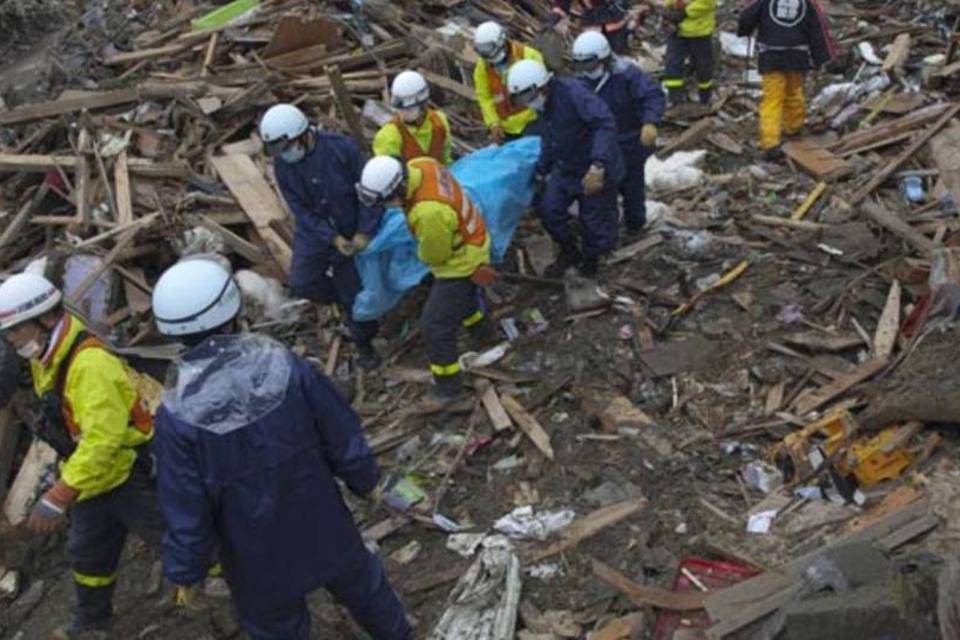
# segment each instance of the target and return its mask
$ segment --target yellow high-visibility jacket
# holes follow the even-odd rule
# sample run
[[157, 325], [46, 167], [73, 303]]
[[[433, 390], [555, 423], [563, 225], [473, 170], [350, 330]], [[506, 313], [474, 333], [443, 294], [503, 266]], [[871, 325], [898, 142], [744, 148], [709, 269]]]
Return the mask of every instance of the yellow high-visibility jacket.
[[521, 60], [534, 60], [544, 64], [543, 55], [534, 48], [511, 40], [508, 44], [508, 57], [504, 67], [500, 69], [492, 66], [485, 60], [480, 58], [475, 67], [473, 76], [476, 95], [482, 114], [484, 122], [489, 129], [499, 125], [507, 134], [520, 135], [529, 124], [538, 118], [535, 110], [528, 108], [520, 110], [511, 107], [506, 85], [506, 77], [511, 67]]
[[[436, 278], [462, 278], [472, 276], [479, 266], [490, 263], [490, 236], [488, 232], [483, 246], [464, 243], [460, 234], [460, 219], [458, 213], [452, 206], [436, 201], [420, 201], [406, 211], [407, 223], [418, 244], [418, 258], [427, 265]], [[406, 199], [410, 201], [423, 183], [423, 171], [408, 163], [408, 175]]]
[[[679, 25], [679, 37], [686, 38], [704, 37], [712, 35], [716, 26], [716, 14], [717, 4], [716, 0], [690, 0], [686, 5], [686, 17]], [[677, 0], [664, 0], [665, 9], [672, 9]]]
[[413, 136], [423, 150], [429, 152], [433, 137], [433, 125], [429, 113], [437, 114], [442, 122], [445, 133], [443, 149], [443, 157], [437, 159], [449, 166], [452, 162], [452, 134], [447, 115], [439, 110], [429, 110], [428, 115], [418, 127], [400, 123], [388, 122], [376, 133], [372, 146], [374, 155], [385, 155], [395, 157], [405, 162], [413, 158], [404, 158], [404, 139], [397, 126], [404, 126]]
[[[89, 347], [76, 352], [64, 383], [63, 398], [65, 412], [70, 414], [70, 429], [77, 443], [76, 449], [61, 466], [61, 482], [77, 493], [77, 500], [85, 500], [107, 492], [123, 484], [129, 477], [137, 455], [135, 448], [151, 440], [153, 436], [152, 419], [147, 424], [140, 416], [144, 413], [137, 385], [122, 360], [102, 347]], [[85, 328], [80, 318], [67, 313], [52, 355], [45, 361], [34, 359], [30, 363], [34, 389], [38, 397], [55, 390], [57, 375], [73, 343]]]

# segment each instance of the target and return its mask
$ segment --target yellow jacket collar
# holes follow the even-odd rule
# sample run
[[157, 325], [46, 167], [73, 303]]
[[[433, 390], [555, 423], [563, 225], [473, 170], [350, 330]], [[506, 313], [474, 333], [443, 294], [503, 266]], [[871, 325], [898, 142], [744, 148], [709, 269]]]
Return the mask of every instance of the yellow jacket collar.
[[62, 320], [54, 330], [54, 343], [49, 349], [42, 360], [31, 361], [31, 369], [36, 391], [39, 395], [53, 388], [57, 373], [77, 337], [86, 327], [80, 319], [72, 314], [65, 312]]
[[423, 179], [423, 174], [422, 170], [407, 163], [407, 183], [405, 200], [409, 201], [413, 195], [421, 186]]

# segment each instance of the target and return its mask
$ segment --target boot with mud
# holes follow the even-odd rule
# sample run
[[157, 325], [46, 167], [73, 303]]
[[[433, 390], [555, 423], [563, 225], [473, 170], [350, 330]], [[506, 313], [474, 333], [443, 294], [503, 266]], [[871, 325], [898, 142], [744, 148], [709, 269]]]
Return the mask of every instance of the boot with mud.
[[554, 262], [548, 266], [544, 272], [544, 276], [547, 278], [557, 279], [562, 278], [569, 268], [578, 266], [582, 261], [582, 256], [578, 250], [574, 249], [572, 250], [561, 250], [561, 252]]
[[462, 373], [457, 373], [453, 375], [434, 376], [434, 385], [421, 401], [421, 412], [425, 413], [446, 412], [456, 412], [471, 411], [473, 407], [473, 398], [462, 385]]
[[598, 273], [598, 264], [599, 262], [597, 256], [586, 258], [583, 259], [578, 267], [579, 272], [583, 277], [595, 280]]

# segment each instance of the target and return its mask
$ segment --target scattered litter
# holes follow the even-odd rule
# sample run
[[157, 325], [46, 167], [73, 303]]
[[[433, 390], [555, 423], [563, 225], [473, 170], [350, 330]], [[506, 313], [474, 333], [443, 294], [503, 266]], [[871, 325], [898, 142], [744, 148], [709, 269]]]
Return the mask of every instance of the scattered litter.
[[758, 489], [764, 493], [768, 494], [783, 485], [784, 480], [782, 471], [769, 463], [759, 460], [751, 461], [744, 469], [743, 476], [747, 485]]
[[536, 514], [532, 506], [517, 507], [509, 514], [501, 518], [494, 523], [494, 529], [514, 539], [521, 539], [545, 541], [550, 535], [567, 527], [573, 522], [576, 516], [572, 510], [567, 509]]
[[778, 512], [777, 510], [767, 510], [752, 514], [750, 514], [747, 526], [747, 531], [751, 533], [756, 533], [763, 534], [768, 533]]

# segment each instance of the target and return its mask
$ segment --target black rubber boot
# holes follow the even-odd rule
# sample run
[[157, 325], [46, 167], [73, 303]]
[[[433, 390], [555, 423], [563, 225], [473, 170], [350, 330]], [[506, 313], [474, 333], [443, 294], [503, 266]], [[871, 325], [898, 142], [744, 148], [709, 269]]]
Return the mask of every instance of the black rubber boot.
[[598, 257], [590, 257], [588, 258], [584, 258], [579, 266], [579, 270], [582, 276], [587, 278], [594, 279], [597, 277], [598, 269]]
[[581, 254], [576, 250], [562, 250], [557, 258], [552, 264], [548, 266], [544, 273], [545, 277], [550, 278], [562, 278], [567, 270], [571, 267], [578, 266], [583, 259]]
[[685, 88], [670, 88], [668, 91], [668, 97], [670, 105], [677, 106], [687, 102], [687, 96]]
[[434, 385], [422, 400], [422, 411], [427, 412], [454, 411], [472, 411], [473, 397], [462, 387], [462, 374], [458, 373], [451, 376], [434, 376]]
[[476, 351], [481, 351], [491, 346], [497, 342], [499, 338], [497, 327], [493, 320], [490, 316], [485, 314], [482, 320], [468, 329], [470, 340], [471, 348]]
[[701, 105], [705, 106], [709, 106], [711, 102], [713, 93], [713, 89], [700, 89], [698, 93], [699, 93], [699, 101]]

